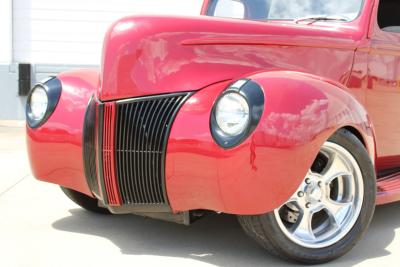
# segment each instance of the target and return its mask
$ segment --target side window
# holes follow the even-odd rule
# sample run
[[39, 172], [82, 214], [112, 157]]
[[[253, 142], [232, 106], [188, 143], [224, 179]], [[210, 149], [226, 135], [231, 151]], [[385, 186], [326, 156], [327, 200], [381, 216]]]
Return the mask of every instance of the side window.
[[399, 33], [400, 35], [400, 1], [398, 0], [380, 0], [379, 6], [378, 9], [378, 24], [382, 31], [391, 32]]
[[245, 16], [245, 7], [243, 3], [239, 1], [235, 0], [220, 0], [215, 3], [214, 13], [213, 16], [218, 17], [234, 18], [243, 19]]
[[266, 20], [268, 17], [268, 13], [270, 2], [272, 0], [211, 0], [207, 11], [207, 15], [210, 16], [230, 18], [244, 19], [261, 20]]

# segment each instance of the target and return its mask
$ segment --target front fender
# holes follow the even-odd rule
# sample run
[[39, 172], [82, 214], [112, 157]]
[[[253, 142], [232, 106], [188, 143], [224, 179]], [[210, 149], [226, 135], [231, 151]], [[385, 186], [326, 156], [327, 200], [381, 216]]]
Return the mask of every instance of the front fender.
[[218, 146], [212, 137], [210, 130], [210, 117], [212, 108], [218, 96], [230, 83], [224, 82], [213, 85], [196, 93], [185, 104], [177, 115], [169, 137], [166, 160], [166, 177], [167, 193], [172, 207], [176, 212], [195, 209], [207, 209], [236, 214], [261, 214], [271, 211], [284, 203], [295, 192], [314, 160], [321, 146], [334, 132], [343, 127], [353, 127], [361, 133], [370, 155], [374, 159], [375, 149], [372, 126], [365, 110], [345, 88], [333, 82], [314, 76], [302, 73], [283, 71], [271, 71], [252, 75], [248, 77], [261, 85], [264, 91], [265, 107], [260, 123], [255, 130], [245, 141], [235, 148], [226, 150]]
[[61, 185], [73, 189], [91, 196], [92, 195], [85, 178], [84, 172], [82, 152], [82, 137], [85, 112], [89, 101], [91, 97], [96, 91], [99, 85], [99, 74], [97, 70], [82, 70], [80, 71], [67, 72], [60, 74], [57, 78], [61, 81], [62, 87], [62, 92], [59, 101], [55, 110], [48, 120], [40, 128], [32, 129], [27, 125], [27, 146], [32, 172], [37, 179]]

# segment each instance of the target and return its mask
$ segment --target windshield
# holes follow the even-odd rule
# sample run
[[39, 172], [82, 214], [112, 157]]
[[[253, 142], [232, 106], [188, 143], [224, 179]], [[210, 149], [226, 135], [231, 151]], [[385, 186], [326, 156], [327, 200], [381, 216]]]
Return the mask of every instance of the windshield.
[[319, 18], [323, 17], [333, 19], [337, 18], [340, 21], [351, 21], [356, 19], [362, 7], [363, 0], [211, 0], [207, 13], [207, 15], [220, 17], [237, 18], [255, 20], [296, 20], [309, 17], [315, 18]]

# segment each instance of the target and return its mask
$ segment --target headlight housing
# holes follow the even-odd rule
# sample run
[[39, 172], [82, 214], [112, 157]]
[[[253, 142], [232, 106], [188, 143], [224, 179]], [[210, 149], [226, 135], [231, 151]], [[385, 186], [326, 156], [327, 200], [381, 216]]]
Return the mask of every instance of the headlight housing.
[[28, 96], [26, 107], [26, 118], [28, 125], [32, 128], [36, 128], [44, 124], [54, 111], [61, 95], [62, 88], [61, 87], [61, 83], [58, 79], [53, 77], [50, 77], [45, 80], [35, 85], [31, 90]]
[[217, 100], [213, 109], [210, 121], [210, 127], [213, 138], [223, 148], [228, 149], [238, 145], [248, 137], [254, 130], [258, 124], [264, 109], [264, 94], [262, 88], [254, 81], [247, 79], [241, 79], [229, 86], [221, 95]]

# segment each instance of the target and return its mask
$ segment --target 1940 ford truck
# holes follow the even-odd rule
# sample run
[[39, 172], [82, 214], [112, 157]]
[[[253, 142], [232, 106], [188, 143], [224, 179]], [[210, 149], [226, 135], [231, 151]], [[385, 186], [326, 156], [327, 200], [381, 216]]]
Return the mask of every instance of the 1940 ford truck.
[[87, 210], [100, 213], [125, 214], [130, 213], [188, 224], [198, 217], [213, 211], [237, 215], [246, 233], [275, 255], [305, 263], [321, 263], [337, 258], [351, 249], [361, 238], [368, 228], [376, 205], [400, 200], [400, 18], [400, 1], [389, 0], [206, 0], [200, 17], [135, 16], [123, 18], [111, 26], [105, 38], [101, 69], [70, 71], [47, 79], [34, 86], [29, 95], [26, 108], [28, 150], [33, 173], [38, 179], [60, 185], [68, 197]]

